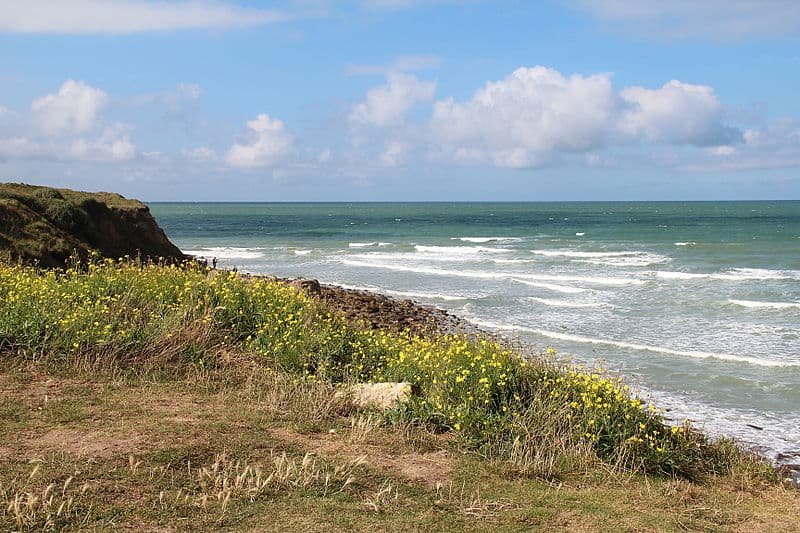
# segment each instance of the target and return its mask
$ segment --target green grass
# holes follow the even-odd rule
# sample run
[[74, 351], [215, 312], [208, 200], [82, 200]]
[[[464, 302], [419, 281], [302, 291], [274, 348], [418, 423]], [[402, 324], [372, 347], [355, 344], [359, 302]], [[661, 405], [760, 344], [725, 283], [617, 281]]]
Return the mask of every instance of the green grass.
[[92, 193], [12, 183], [0, 183], [0, 260], [62, 268], [74, 253], [86, 260], [93, 251], [108, 257], [135, 256], [139, 254], [146, 257], [183, 258], [181, 251], [171, 244], [150, 215], [146, 206], [140, 202], [111, 193]]
[[[729, 442], [712, 443], [688, 425], [668, 427], [655, 408], [632, 396], [622, 382], [599, 373], [557, 365], [546, 358], [526, 360], [492, 340], [446, 335], [419, 337], [366, 329], [345, 322], [293, 288], [273, 280], [244, 278], [232, 272], [210, 272], [196, 266], [139, 265], [105, 260], [91, 263], [88, 268], [41, 272], [29, 267], [11, 266], [0, 268], [0, 297], [6, 302], [0, 311], [0, 349], [33, 360], [87, 367], [136, 365], [180, 372], [212, 368], [247, 353], [260, 363], [290, 372], [297, 380], [322, 381], [333, 384], [356, 381], [405, 381], [413, 383], [420, 394], [389, 416], [457, 434], [464, 447], [490, 458], [504, 458], [522, 467], [538, 468], [543, 475], [557, 475], [559, 468], [592, 455], [617, 467], [691, 478], [727, 471], [740, 458]], [[65, 409], [63, 417], [80, 416]]]
[[[200, 268], [97, 260], [85, 267], [50, 272], [18, 265], [0, 267], [0, 385], [7, 400], [0, 410], [0, 524], [23, 528], [174, 524], [177, 519], [190, 530], [257, 527], [260, 512], [276, 514], [275, 525], [306, 520], [309, 531], [323, 523], [348, 529], [380, 528], [467, 529], [475, 525], [513, 530], [515, 524], [559, 528], [559, 524], [604, 525], [613, 530], [621, 519], [641, 528], [660, 528], [674, 503], [696, 487], [740, 484], [760, 492], [778, 487], [771, 468], [725, 441], [713, 442], [687, 425], [668, 427], [657, 410], [636, 398], [622, 382], [601, 372], [555, 363], [552, 352], [529, 360], [491, 339], [446, 335], [415, 336], [368, 329], [345, 321], [305, 294], [281, 282]], [[386, 412], [360, 411], [336, 390], [355, 381], [391, 381], [413, 382], [416, 393], [410, 402]], [[753, 519], [753, 514], [702, 514], [738, 498], [736, 490], [699, 489], [698, 508], [669, 522], [672, 529], [696, 525], [718, 527]], [[633, 520], [634, 505], [618, 500], [631, 487], [643, 492], [645, 505], [662, 505]], [[673, 496], [651, 493], [650, 486], [678, 486]], [[782, 509], [787, 500], [770, 503], [757, 491], [765, 509]], [[12, 443], [6, 452], [20, 460], [3, 461], [4, 442]], [[75, 484], [53, 497], [70, 476]], [[372, 456], [372, 463], [357, 460], [361, 455]], [[551, 488], [569, 486], [564, 495]]]
[[127, 199], [117, 193], [102, 192], [94, 193], [78, 191], [67, 189], [59, 189], [43, 186], [30, 185], [19, 183], [0, 183], [0, 200], [9, 199], [15, 199], [25, 203], [36, 202], [40, 205], [50, 204], [54, 200], [63, 200], [76, 205], [91, 201], [101, 201], [110, 207], [123, 208], [135, 208], [140, 207], [141, 203], [135, 200]]

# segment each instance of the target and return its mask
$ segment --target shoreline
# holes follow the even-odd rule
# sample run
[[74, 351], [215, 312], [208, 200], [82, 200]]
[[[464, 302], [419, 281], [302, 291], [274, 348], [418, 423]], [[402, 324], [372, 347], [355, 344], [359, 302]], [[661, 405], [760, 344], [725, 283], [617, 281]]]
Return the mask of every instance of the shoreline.
[[[248, 273], [247, 276], [266, 278], [282, 282], [304, 291], [337, 312], [341, 312], [348, 321], [364, 323], [373, 329], [384, 329], [395, 333], [407, 330], [415, 334], [464, 334], [468, 336], [486, 336], [511, 348], [526, 358], [541, 355], [543, 351], [519, 339], [515, 340], [500, 332], [487, 330], [467, 320], [439, 307], [420, 303], [412, 299], [399, 299], [373, 290], [345, 288], [334, 284], [320, 283], [317, 279], [303, 277], [287, 278]], [[800, 449], [766, 450], [764, 445], [754, 442], [747, 442], [727, 434], [702, 428], [702, 432], [714, 438], [733, 438], [740, 448], [770, 461], [774, 468], [794, 486], [800, 489]], [[613, 372], [617, 375], [624, 378], [624, 374]]]

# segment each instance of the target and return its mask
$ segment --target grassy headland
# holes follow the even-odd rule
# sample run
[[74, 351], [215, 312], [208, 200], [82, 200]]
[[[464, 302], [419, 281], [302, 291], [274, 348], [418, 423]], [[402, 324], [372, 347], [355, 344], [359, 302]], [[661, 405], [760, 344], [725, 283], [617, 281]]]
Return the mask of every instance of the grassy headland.
[[[658, 411], [635, 397], [619, 380], [601, 373], [556, 363], [551, 354], [528, 360], [490, 339], [435, 333], [421, 335], [377, 329], [349, 321], [305, 293], [280, 282], [189, 266], [142, 264], [99, 259], [81, 267], [44, 271], [21, 265], [0, 266], [0, 389], [5, 400], [0, 408], [0, 527], [13, 529], [66, 528], [320, 530], [340, 529], [433, 530], [552, 528], [574, 530], [792, 530], [798, 493], [780, 487], [771, 468], [725, 441], [712, 442], [688, 425], [667, 426]], [[416, 386], [412, 400], [386, 412], [360, 408], [336, 391], [346, 384], [366, 381], [408, 381]]]
[[33, 263], [48, 267], [64, 266], [67, 260], [76, 253], [84, 260], [94, 251], [109, 257], [135, 256], [164, 258], [179, 261], [185, 258], [179, 249], [171, 243], [152, 217], [147, 206], [136, 200], [127, 199], [118, 194], [105, 192], [93, 193], [14, 183], [0, 183], [0, 259]]

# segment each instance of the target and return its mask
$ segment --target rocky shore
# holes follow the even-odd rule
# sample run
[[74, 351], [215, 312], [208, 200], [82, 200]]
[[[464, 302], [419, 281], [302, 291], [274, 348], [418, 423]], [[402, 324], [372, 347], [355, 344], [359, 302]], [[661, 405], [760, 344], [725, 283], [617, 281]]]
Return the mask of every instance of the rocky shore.
[[280, 280], [298, 288], [318, 299], [331, 309], [342, 314], [348, 321], [360, 323], [374, 329], [382, 329], [394, 332], [408, 331], [421, 335], [438, 333], [474, 335], [478, 333], [485, 333], [473, 324], [434, 306], [423, 305], [407, 299], [399, 300], [374, 292], [343, 288], [338, 286], [321, 284], [316, 280], [312, 279], [297, 278]]

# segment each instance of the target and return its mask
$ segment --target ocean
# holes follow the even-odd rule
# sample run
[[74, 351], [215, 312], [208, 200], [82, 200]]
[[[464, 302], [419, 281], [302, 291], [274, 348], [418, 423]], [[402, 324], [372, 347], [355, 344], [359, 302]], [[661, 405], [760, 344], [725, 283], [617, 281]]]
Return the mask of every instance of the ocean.
[[645, 398], [666, 410], [665, 417], [677, 423], [689, 418], [712, 435], [729, 435], [769, 456], [800, 449], [800, 201], [743, 202], [476, 203], [152, 203], [149, 207], [170, 238], [185, 252], [216, 259], [220, 267], [235, 267], [244, 272], [315, 278], [325, 283], [380, 292], [394, 297], [439, 306], [486, 329], [492, 329], [541, 351], [549, 346], [575, 362], [621, 374]]

